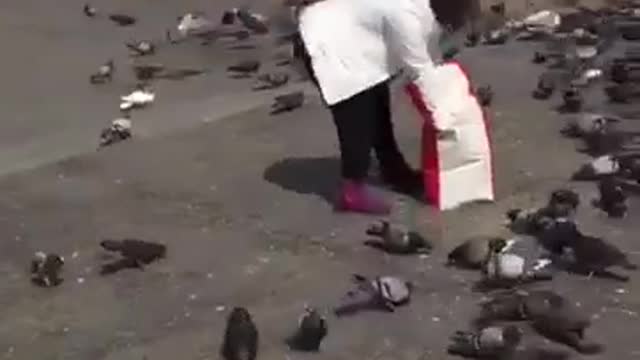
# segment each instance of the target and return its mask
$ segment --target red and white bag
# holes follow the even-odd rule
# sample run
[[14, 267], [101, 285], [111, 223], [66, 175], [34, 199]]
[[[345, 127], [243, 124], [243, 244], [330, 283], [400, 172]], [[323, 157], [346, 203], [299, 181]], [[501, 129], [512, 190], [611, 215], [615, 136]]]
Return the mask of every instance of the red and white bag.
[[448, 210], [472, 201], [493, 201], [495, 197], [493, 174], [492, 152], [490, 141], [488, 120], [484, 111], [475, 97], [467, 74], [458, 63], [451, 62], [436, 66], [434, 73], [430, 73], [428, 79], [418, 79], [409, 84], [406, 89], [423, 122], [422, 137], [422, 167], [424, 176], [425, 200], [441, 210]]

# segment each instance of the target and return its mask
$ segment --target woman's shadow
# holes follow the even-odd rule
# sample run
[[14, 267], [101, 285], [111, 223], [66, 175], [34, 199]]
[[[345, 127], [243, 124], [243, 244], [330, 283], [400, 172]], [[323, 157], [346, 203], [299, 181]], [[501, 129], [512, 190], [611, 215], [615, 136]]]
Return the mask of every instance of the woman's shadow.
[[310, 158], [288, 158], [278, 161], [267, 168], [262, 177], [267, 181], [277, 185], [284, 189], [301, 194], [310, 194], [319, 196], [323, 198], [328, 202], [333, 202], [334, 192], [339, 177], [340, 163], [339, 159], [335, 157], [314, 157]]

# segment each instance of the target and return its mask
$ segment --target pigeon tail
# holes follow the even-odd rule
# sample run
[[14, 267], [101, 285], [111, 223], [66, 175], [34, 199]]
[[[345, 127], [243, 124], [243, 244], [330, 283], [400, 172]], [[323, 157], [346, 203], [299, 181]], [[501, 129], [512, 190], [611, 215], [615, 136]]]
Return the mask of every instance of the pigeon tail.
[[[334, 308], [334, 314], [339, 317], [341, 316], [352, 315], [362, 310], [364, 310], [380, 308], [380, 302], [376, 294], [370, 290], [360, 288], [349, 292], [345, 298]], [[394, 311], [392, 306], [383, 307], [389, 311]]]

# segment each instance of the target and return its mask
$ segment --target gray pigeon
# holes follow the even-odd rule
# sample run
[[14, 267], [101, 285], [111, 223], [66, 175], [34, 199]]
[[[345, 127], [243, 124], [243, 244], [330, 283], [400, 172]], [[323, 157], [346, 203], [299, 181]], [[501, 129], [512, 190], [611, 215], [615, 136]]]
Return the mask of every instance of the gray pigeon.
[[480, 269], [487, 259], [490, 254], [489, 244], [496, 239], [503, 239], [498, 237], [475, 237], [467, 240], [453, 249], [448, 255], [447, 262], [447, 266], [453, 266], [470, 269]]
[[260, 61], [254, 60], [245, 60], [233, 65], [227, 67], [227, 71], [234, 73], [237, 76], [241, 76], [246, 77], [257, 72], [260, 69], [261, 65]]
[[603, 211], [607, 213], [610, 218], [620, 218], [625, 217], [628, 209], [627, 200], [627, 196], [621, 185], [621, 181], [613, 177], [605, 177], [599, 181], [598, 187], [600, 198], [596, 201], [596, 205]]
[[108, 16], [109, 19], [118, 25], [124, 27], [133, 25], [137, 22], [137, 18], [128, 15], [122, 14], [112, 14]]
[[256, 360], [259, 347], [259, 333], [250, 313], [246, 308], [240, 307], [235, 307], [228, 317], [222, 345], [220, 353], [225, 360]]
[[325, 318], [321, 316], [317, 310], [312, 308], [306, 308], [305, 312], [299, 321], [298, 328], [294, 336], [287, 340], [290, 347], [296, 350], [311, 352], [318, 352], [322, 341], [326, 336], [328, 332], [327, 322]]
[[147, 64], [137, 64], [133, 65], [133, 70], [136, 77], [140, 81], [148, 81], [152, 79], [165, 70], [165, 66], [161, 64], [157, 63], [149, 63]]
[[562, 131], [566, 136], [575, 137], [582, 137], [602, 130], [611, 126], [621, 120], [617, 118], [596, 113], [582, 113], [570, 120], [566, 127]]
[[131, 50], [133, 55], [138, 56], [146, 56], [151, 55], [155, 53], [155, 45], [148, 41], [138, 41], [136, 42], [129, 42], [124, 44]]
[[252, 13], [247, 9], [238, 9], [236, 14], [237, 18], [243, 26], [257, 34], [265, 34], [269, 32], [269, 28], [267, 18], [259, 14]]
[[113, 74], [115, 70], [115, 65], [113, 60], [109, 60], [98, 68], [98, 71], [90, 76], [90, 84], [100, 84], [112, 81]]
[[495, 359], [502, 358], [513, 352], [519, 344], [523, 335], [522, 330], [516, 326], [511, 325], [506, 327], [496, 326], [487, 327], [476, 331], [456, 331], [451, 337], [452, 344], [447, 348], [450, 354], [467, 357], [484, 358], [493, 358]]
[[579, 89], [574, 86], [570, 86], [569, 89], [565, 90], [563, 94], [563, 103], [562, 107], [564, 111], [575, 113], [579, 111], [582, 107], [584, 101]]
[[36, 252], [31, 263], [31, 279], [34, 284], [43, 287], [52, 287], [57, 286], [64, 280], [60, 277], [60, 273], [65, 262], [63, 257], [56, 254], [46, 254], [43, 252]]
[[537, 86], [533, 93], [533, 98], [540, 100], [544, 100], [548, 99], [552, 96], [554, 92], [556, 87], [556, 83], [554, 77], [549, 73], [544, 73], [540, 75], [538, 81]]
[[304, 92], [300, 91], [296, 91], [288, 94], [280, 95], [275, 97], [271, 109], [272, 109], [271, 114], [277, 114], [285, 112], [289, 112], [294, 110], [304, 105], [305, 97]]
[[334, 313], [338, 316], [350, 315], [366, 309], [378, 309], [393, 312], [397, 306], [401, 306], [410, 302], [411, 294], [413, 287], [411, 283], [396, 277], [390, 276], [382, 276], [371, 279], [355, 273], [354, 280], [357, 286], [354, 290], [348, 292], [346, 297], [338, 306], [334, 308]]
[[388, 221], [380, 221], [370, 225], [366, 232], [368, 235], [377, 239], [365, 241], [365, 245], [380, 249], [389, 253], [398, 254], [406, 254], [429, 253], [431, 249], [431, 245], [419, 233], [402, 229], [396, 226], [392, 226]]
[[110, 126], [102, 131], [100, 135], [100, 140], [99, 147], [103, 147], [111, 145], [125, 140], [131, 138], [132, 134], [131, 129], [131, 121], [129, 115], [125, 114], [124, 118], [120, 118], [113, 120]]
[[487, 262], [485, 270], [487, 278], [491, 280], [518, 282], [524, 282], [540, 280], [549, 280], [553, 277], [552, 260], [551, 255], [533, 236], [517, 236], [506, 241], [495, 241], [491, 246], [492, 250], [492, 254]]
[[572, 175], [572, 179], [586, 181], [599, 179], [599, 178], [616, 174], [620, 169], [620, 162], [612, 155], [604, 155], [594, 159], [583, 165]]
[[96, 16], [98, 12], [96, 8], [87, 3], [83, 7], [83, 14], [84, 12], [85, 16], [90, 17], [92, 18]]
[[289, 75], [284, 72], [277, 72], [273, 73], [268, 73], [262, 74], [257, 77], [258, 85], [254, 88], [257, 90], [262, 90], [273, 89], [281, 87], [287, 84], [289, 80]]

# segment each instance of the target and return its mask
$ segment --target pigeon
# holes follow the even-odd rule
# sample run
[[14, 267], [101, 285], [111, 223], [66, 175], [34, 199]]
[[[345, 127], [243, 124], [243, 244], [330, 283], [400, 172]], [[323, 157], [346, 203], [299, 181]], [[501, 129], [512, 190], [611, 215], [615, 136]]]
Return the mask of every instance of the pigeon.
[[256, 326], [253, 321], [251, 316], [247, 309], [240, 307], [235, 307], [227, 318], [226, 328], [222, 345], [221, 352], [222, 357], [226, 360], [256, 360], [259, 344], [259, 334]]
[[640, 27], [639, 27], [635, 24], [628, 24], [626, 25], [622, 25], [618, 27], [618, 31], [619, 31], [621, 36], [624, 40], [631, 41], [635, 41], [640, 40]]
[[260, 90], [273, 89], [281, 87], [287, 84], [289, 80], [289, 75], [284, 72], [278, 72], [274, 73], [269, 73], [258, 75], [257, 79], [259, 83], [255, 88], [256, 90]]
[[579, 195], [575, 191], [568, 189], [561, 188], [553, 190], [550, 195], [546, 206], [538, 209], [521, 209], [517, 208], [511, 209], [506, 212], [507, 222], [508, 227], [513, 231], [517, 233], [535, 235], [554, 225], [557, 221], [570, 218], [574, 215], [580, 203]]
[[248, 76], [255, 73], [260, 69], [261, 65], [260, 61], [254, 60], [246, 60], [233, 65], [227, 67], [227, 71], [231, 72], [236, 73], [240, 75]]
[[572, 239], [580, 236], [576, 222], [572, 219], [568, 218], [560, 218], [551, 223], [550, 225], [541, 231], [535, 234], [535, 236], [539, 243], [548, 251], [554, 266], [565, 268], [569, 265], [571, 259], [568, 255], [568, 245]]
[[572, 86], [563, 93], [563, 110], [573, 113], [579, 112], [583, 104], [583, 100], [579, 90], [576, 87]]
[[140, 81], [149, 81], [155, 77], [165, 69], [164, 65], [160, 64], [133, 64], [133, 70], [137, 79]]
[[620, 170], [620, 164], [617, 158], [612, 155], [604, 155], [598, 157], [583, 165], [572, 175], [572, 180], [580, 180], [584, 181], [595, 180], [618, 173]]
[[489, 9], [490, 9], [491, 12], [497, 15], [504, 17], [506, 13], [506, 7], [504, 2], [500, 2], [500, 3], [490, 5]]
[[63, 266], [65, 262], [63, 257], [56, 254], [46, 254], [43, 252], [36, 252], [31, 263], [31, 281], [35, 284], [42, 287], [52, 287], [60, 285], [63, 281], [60, 275]]
[[578, 312], [576, 306], [560, 295], [550, 290], [538, 290], [526, 291], [513, 289], [505, 293], [500, 293], [490, 299], [483, 301], [480, 305], [481, 307], [480, 316], [476, 318], [474, 322], [480, 326], [502, 321], [526, 321], [530, 320], [534, 317], [549, 311], [560, 309], [568, 313]]
[[147, 265], [166, 256], [166, 246], [161, 244], [135, 239], [127, 239], [119, 240], [107, 239], [100, 242], [100, 246], [107, 251], [120, 253], [122, 259], [110, 264], [106, 264], [103, 268], [102, 273], [104, 274], [116, 271], [122, 268], [131, 267], [135, 267], [142, 269]]
[[590, 318], [577, 311], [573, 307], [569, 308], [565, 306], [551, 306], [547, 307], [543, 305], [544, 311], [537, 312], [530, 317], [532, 327], [541, 335], [549, 339], [566, 345], [583, 354], [595, 354], [603, 351], [603, 345], [590, 342], [585, 339], [585, 332], [591, 323]]
[[571, 215], [576, 211], [580, 204], [580, 198], [579, 194], [572, 190], [563, 188], [560, 188], [553, 191], [552, 192], [549, 198], [548, 207], [552, 213], [551, 217], [552, 216], [556, 218], [561, 217], [567, 217]]
[[628, 83], [624, 83], [606, 87], [604, 88], [605, 93], [612, 102], [619, 103], [626, 103], [640, 95], [640, 89], [636, 84]]
[[234, 9], [224, 11], [222, 16], [221, 19], [221, 24], [224, 25], [231, 25], [235, 24], [237, 18], [238, 10], [237, 8], [232, 8]]
[[483, 264], [485, 263], [490, 254], [489, 244], [494, 241], [502, 240], [506, 241], [505, 239], [497, 237], [475, 237], [467, 240], [463, 243], [452, 250], [448, 255], [447, 266], [453, 266], [470, 269], [481, 269]]
[[481, 316], [475, 320], [476, 326], [488, 326], [497, 321], [529, 321], [540, 334], [552, 340], [558, 341], [574, 348], [583, 353], [597, 353], [603, 348], [599, 345], [584, 341], [585, 330], [591, 325], [590, 317], [586, 314], [574, 303], [553, 291], [543, 290], [524, 291], [520, 290], [512, 290], [507, 293], [501, 294], [481, 304]]
[[83, 7], [83, 13], [88, 17], [94, 18], [97, 14], [97, 9], [89, 4], [85, 4]]
[[635, 181], [636, 183], [640, 183], [640, 154], [636, 153], [628, 153], [626, 154], [618, 155], [614, 158], [617, 160], [619, 166], [618, 169], [618, 174], [623, 177]]
[[480, 35], [478, 32], [472, 31], [467, 34], [465, 44], [468, 47], [475, 47], [480, 41]]
[[460, 49], [454, 46], [451, 46], [442, 52], [442, 59], [445, 61], [451, 61], [455, 56], [459, 54], [460, 50]]
[[550, 73], [544, 73], [539, 76], [537, 87], [533, 93], [533, 98], [540, 100], [544, 100], [549, 99], [555, 90], [556, 84]]
[[508, 228], [517, 234], [529, 234], [534, 235], [539, 233], [552, 226], [555, 220], [555, 216], [552, 214], [553, 210], [546, 207], [538, 209], [509, 209], [506, 214]]
[[378, 238], [374, 240], [369, 240], [365, 242], [366, 245], [381, 249], [389, 253], [400, 254], [429, 253], [433, 247], [425, 240], [423, 236], [416, 232], [412, 231], [407, 231], [391, 225], [388, 221], [380, 221], [370, 225], [365, 234]]
[[272, 105], [271, 108], [272, 109], [271, 114], [277, 114], [285, 112], [289, 112], [294, 110], [304, 105], [305, 97], [304, 92], [300, 91], [296, 91], [298, 92], [293, 92], [282, 95], [276, 96]]
[[113, 120], [111, 125], [107, 128], [102, 131], [100, 135], [100, 140], [99, 147], [105, 147], [130, 138], [132, 136], [131, 131], [132, 126], [131, 121], [127, 115], [126, 117]]
[[98, 71], [90, 76], [90, 83], [95, 84], [99, 84], [112, 81], [112, 77], [115, 70], [114, 60], [109, 60], [98, 68]]
[[586, 112], [578, 115], [570, 120], [566, 127], [561, 130], [563, 134], [570, 137], [583, 137], [587, 135], [592, 134], [612, 126], [615, 124], [621, 122], [619, 118], [612, 117], [596, 113], [590, 113]]
[[504, 29], [496, 29], [498, 30], [493, 30], [488, 33], [484, 38], [484, 44], [489, 45], [502, 45], [506, 43], [509, 37], [509, 32]]
[[521, 329], [513, 324], [505, 327], [497, 326], [492, 326], [481, 329], [477, 331], [456, 331], [450, 338], [452, 342], [447, 349], [450, 354], [466, 357], [485, 358], [501, 358], [513, 352], [517, 347], [522, 339], [523, 333]]
[[148, 41], [139, 41], [137, 42], [130, 42], [125, 44], [131, 51], [133, 55], [140, 56], [144, 56], [151, 55], [155, 53], [155, 45]]
[[634, 139], [636, 135], [618, 130], [615, 126], [611, 125], [596, 127], [590, 132], [583, 135], [582, 137], [585, 147], [582, 151], [593, 156], [602, 156], [608, 154], [616, 154], [625, 149], [625, 146], [629, 144]]
[[630, 76], [630, 71], [632, 71], [632, 67], [629, 64], [621, 62], [614, 62], [610, 69], [610, 79], [619, 84], [625, 83], [629, 80]]
[[532, 62], [535, 64], [542, 64], [546, 62], [547, 60], [547, 56], [540, 52], [535, 51]]
[[[178, 22], [177, 29], [179, 33], [182, 37], [195, 36], [207, 36], [215, 31], [215, 25], [207, 18], [203, 12], [192, 12], [184, 15], [178, 18]], [[170, 32], [167, 33], [170, 35]]]
[[624, 282], [628, 281], [628, 276], [615, 273], [609, 270], [611, 267], [620, 267], [629, 270], [637, 270], [637, 265], [630, 262], [626, 254], [616, 247], [601, 238], [582, 234], [576, 228], [574, 236], [567, 236], [565, 241], [568, 252], [571, 256], [571, 269], [578, 273], [610, 278]]
[[489, 255], [483, 267], [483, 273], [488, 280], [517, 280], [524, 275], [524, 259], [518, 255], [512, 254], [503, 254], [502, 252], [507, 245], [507, 240], [503, 239], [495, 239], [489, 243]]
[[240, 23], [246, 28], [257, 34], [265, 34], [269, 32], [269, 28], [268, 23], [266, 17], [260, 14], [256, 14], [251, 12], [247, 9], [238, 9], [236, 16]]
[[321, 316], [317, 310], [312, 308], [306, 308], [304, 313], [300, 318], [297, 331], [288, 341], [290, 347], [295, 350], [309, 352], [319, 352], [321, 343], [328, 333], [327, 320]]
[[109, 19], [118, 25], [123, 27], [128, 26], [134, 25], [137, 21], [137, 19], [131, 16], [123, 14], [111, 14], [110, 16], [109, 14]]
[[551, 260], [546, 257], [546, 253], [536, 240], [531, 238], [515, 238], [507, 241], [503, 239], [496, 239], [489, 244], [490, 250], [490, 254], [485, 263], [483, 269], [484, 278], [479, 284], [488, 287], [510, 287], [522, 283], [543, 280], [551, 280], [553, 275], [552, 272], [548, 271]]
[[596, 205], [602, 210], [607, 213], [608, 216], [612, 218], [621, 218], [625, 216], [628, 210], [627, 197], [618, 179], [612, 176], [603, 178], [599, 182], [598, 187], [600, 198], [596, 201]]
[[145, 107], [152, 103], [155, 99], [155, 94], [151, 90], [151, 89], [143, 85], [137, 85], [135, 90], [131, 93], [127, 95], [121, 97], [121, 101], [120, 108], [123, 111], [132, 110], [130, 109]]
[[603, 73], [601, 69], [595, 68], [589, 68], [580, 72], [579, 76], [571, 81], [571, 85], [575, 87], [585, 87], [593, 81], [602, 77]]
[[491, 105], [492, 104], [493, 96], [494, 95], [492, 87], [489, 85], [485, 85], [487, 86], [482, 86], [477, 89], [476, 91], [477, 97], [479, 102], [482, 107], [487, 107]]
[[343, 316], [353, 314], [365, 309], [380, 309], [389, 312], [394, 312], [396, 307], [409, 304], [413, 287], [412, 283], [408, 282], [396, 277], [390, 276], [380, 276], [371, 280], [361, 275], [355, 274], [353, 278], [358, 288], [348, 292], [346, 296], [339, 305], [334, 308], [334, 312], [336, 316]]
[[161, 74], [155, 77], [165, 79], [172, 80], [182, 80], [191, 77], [204, 74], [208, 71], [204, 69], [174, 69], [170, 70], [166, 70]]

